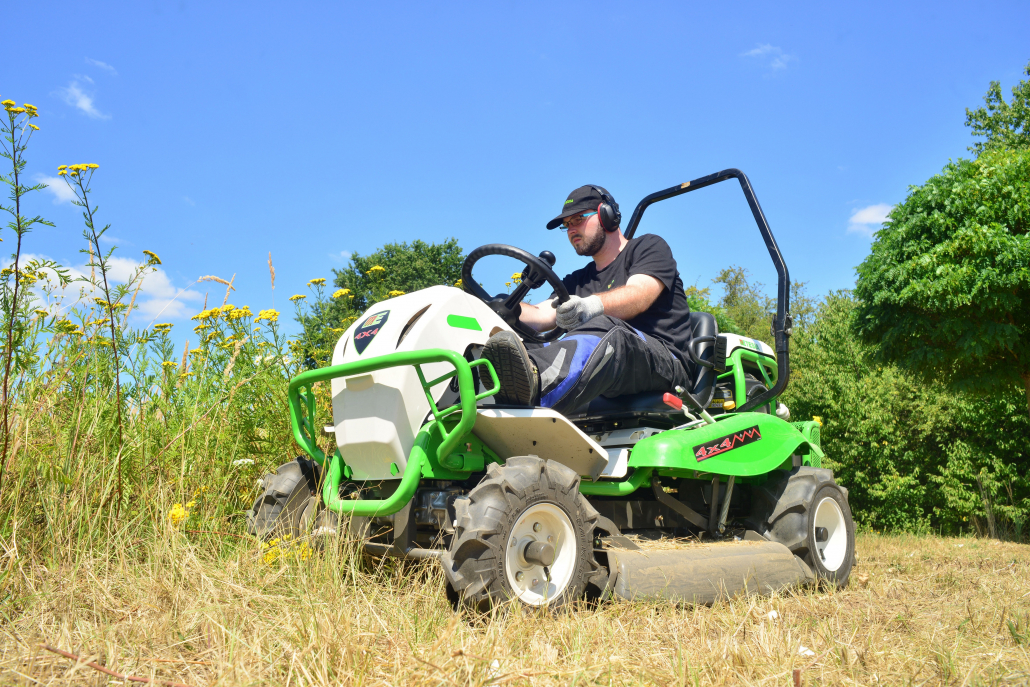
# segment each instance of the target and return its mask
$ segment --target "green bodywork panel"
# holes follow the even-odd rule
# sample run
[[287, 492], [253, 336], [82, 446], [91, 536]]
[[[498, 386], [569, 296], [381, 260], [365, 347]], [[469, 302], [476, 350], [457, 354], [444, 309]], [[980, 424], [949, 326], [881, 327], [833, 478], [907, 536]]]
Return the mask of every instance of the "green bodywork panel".
[[452, 327], [466, 329], [474, 331], [482, 331], [482, 328], [479, 323], [475, 318], [453, 314], [449, 314], [446, 319], [448, 325]]
[[650, 468], [659, 470], [661, 474], [678, 474], [699, 472], [729, 476], [748, 477], [763, 475], [782, 467], [790, 467], [792, 454], [802, 454], [804, 464], [821, 465], [822, 450], [794, 425], [775, 416], [762, 413], [740, 413], [725, 416], [715, 423], [684, 430], [671, 430], [640, 440], [631, 451], [628, 466], [637, 469]]

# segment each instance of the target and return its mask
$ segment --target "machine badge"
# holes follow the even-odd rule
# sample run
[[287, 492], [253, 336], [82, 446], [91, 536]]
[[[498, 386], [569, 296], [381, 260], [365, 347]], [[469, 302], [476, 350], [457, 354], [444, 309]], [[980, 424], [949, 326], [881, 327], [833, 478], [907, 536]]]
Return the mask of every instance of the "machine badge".
[[693, 449], [696, 460], [701, 461], [760, 440], [761, 436], [759, 429], [757, 425], [696, 446]]
[[386, 310], [369, 316], [362, 322], [355, 331], [354, 336], [355, 348], [359, 354], [363, 353], [372, 340], [385, 324], [387, 320], [390, 311]]

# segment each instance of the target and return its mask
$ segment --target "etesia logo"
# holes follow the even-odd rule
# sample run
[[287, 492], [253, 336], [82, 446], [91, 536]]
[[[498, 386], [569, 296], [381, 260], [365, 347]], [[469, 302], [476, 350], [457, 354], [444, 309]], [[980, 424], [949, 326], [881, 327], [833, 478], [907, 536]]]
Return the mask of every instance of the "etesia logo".
[[365, 319], [354, 332], [354, 340], [355, 348], [359, 354], [363, 353], [374, 337], [381, 331], [382, 327], [386, 322], [390, 311], [386, 310], [372, 315]]
[[566, 200], [564, 204], [566, 205], [570, 203], [572, 203], [575, 201], [571, 198], [570, 198]]
[[740, 344], [745, 347], [755, 351], [760, 351], [759, 345], [753, 341], [746, 339], [740, 339]]

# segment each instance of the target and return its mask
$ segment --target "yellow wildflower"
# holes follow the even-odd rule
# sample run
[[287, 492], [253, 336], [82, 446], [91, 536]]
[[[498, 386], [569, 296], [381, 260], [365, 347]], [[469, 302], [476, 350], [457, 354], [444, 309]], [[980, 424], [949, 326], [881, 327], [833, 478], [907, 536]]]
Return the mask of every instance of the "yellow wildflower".
[[49, 316], [49, 312], [45, 310], [39, 309], [38, 308], [34, 310], [34, 312], [41, 317]]
[[90, 169], [98, 169], [99, 165], [94, 163], [90, 163], [85, 165], [84, 166]]
[[59, 176], [63, 176], [67, 174], [67, 171], [65, 170], [60, 170], [58, 173]]
[[35, 106], [31, 104], [27, 103], [23, 103], [23, 107], [27, 109], [28, 110], [36, 110], [39, 109]]
[[226, 319], [230, 321], [236, 321], [253, 315], [249, 307], [245, 305], [230, 312], [226, 315]]
[[271, 323], [277, 322], [280, 313], [276, 310], [272, 309], [267, 309], [265, 310], [261, 310], [258, 315], [253, 321], [257, 322], [265, 320]]
[[351, 293], [350, 289], [346, 288], [342, 288], [334, 292], [332, 295], [333, 298], [338, 298]]
[[506, 287], [510, 288], [511, 284], [511, 282], [506, 282], [505, 285]]
[[512, 280], [516, 285], [521, 284], [522, 278], [522, 273], [514, 273], [511, 278]]
[[162, 264], [162, 262], [156, 253], [148, 250], [144, 250], [143, 253], [148, 259], [148, 264], [154, 264], [158, 265]]
[[8, 99], [1, 102], [0, 103], [1, 104], [6, 108], [14, 107], [16, 105], [15, 101]]
[[24, 113], [26, 112], [25, 108], [19, 107], [15, 107], [13, 108], [7, 108], [9, 111], [15, 114], [19, 114]]
[[309, 280], [308, 285], [312, 285], [319, 286], [325, 284], [326, 280], [325, 278], [317, 278]]
[[27, 125], [34, 130], [38, 131], [39, 129], [39, 127], [33, 124], [31, 124]]
[[455, 282], [454, 286], [458, 288], [462, 288], [463, 286], [463, 282], [460, 278], [459, 280]]
[[94, 297], [93, 299], [95, 303], [99, 306], [104, 307], [106, 308], [108, 305], [108, 301], [107, 301], [102, 298], [98, 297]]
[[77, 177], [79, 173], [75, 170], [73, 170], [69, 172], [69, 176]]
[[67, 169], [67, 165], [60, 165], [58, 168], [58, 170], [63, 170]]
[[306, 295], [297, 294], [290, 297], [289, 301], [293, 302], [305, 299]]
[[178, 366], [178, 363], [174, 361], [164, 361], [161, 366], [167, 369], [173, 369]]
[[224, 313], [228, 313], [235, 309], [236, 305], [235, 307], [233, 304], [227, 304], [217, 309]]
[[389, 297], [394, 297], [401, 296], [405, 294], [405, 292], [398, 290], [391, 290], [388, 294]]
[[169, 520], [172, 526], [176, 527], [184, 520], [189, 517], [189, 511], [180, 503], [173, 504], [174, 505], [169, 513]]
[[379, 265], [374, 265], [376, 266], [371, 267], [368, 273], [367, 274], [371, 275], [371, 274], [379, 272], [385, 272], [385, 268]]

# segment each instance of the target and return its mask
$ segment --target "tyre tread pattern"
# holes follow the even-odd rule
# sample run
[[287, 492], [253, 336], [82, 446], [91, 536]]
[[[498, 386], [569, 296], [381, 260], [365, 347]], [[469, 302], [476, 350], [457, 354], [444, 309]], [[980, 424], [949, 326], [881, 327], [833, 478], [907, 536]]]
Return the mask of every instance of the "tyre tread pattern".
[[302, 516], [312, 497], [316, 497], [320, 472], [318, 464], [303, 457], [298, 458], [279, 467], [274, 474], [270, 473], [264, 476], [262, 481], [264, 489], [246, 515], [246, 528], [248, 533], [263, 539], [268, 539], [275, 535], [300, 535]]
[[[546, 461], [536, 456], [510, 457], [504, 465], [489, 464], [486, 476], [467, 498], [456, 502], [457, 524], [450, 548], [442, 557], [441, 561], [448, 584], [448, 594], [452, 599], [463, 599], [466, 606], [485, 612], [494, 604], [507, 601], [508, 590], [503, 575], [504, 544], [518, 514], [527, 506], [540, 501], [555, 501], [571, 512], [573, 524], [582, 523], [583, 531], [577, 533], [580, 550], [591, 552], [594, 529], [599, 525], [600, 515], [579, 492], [580, 477], [571, 469], [553, 461]], [[565, 592], [550, 604], [552, 608], [561, 606], [581, 596], [587, 583], [605, 572], [591, 554], [580, 556], [575, 571]]]

